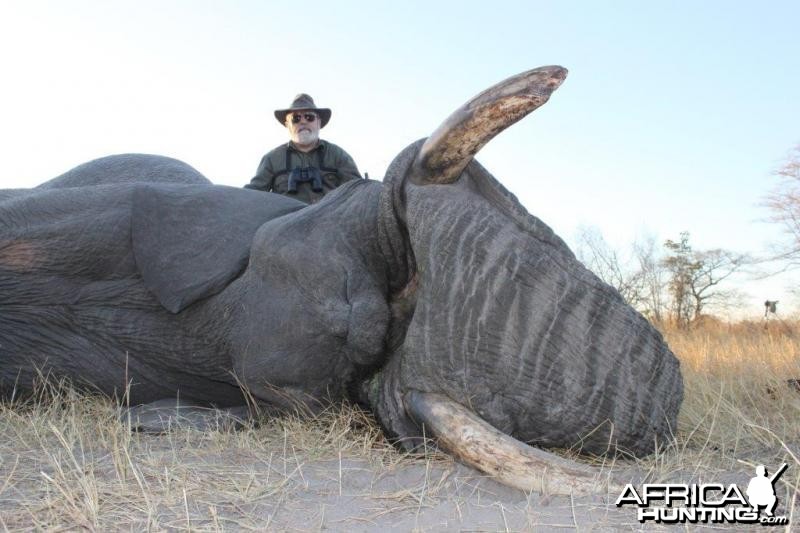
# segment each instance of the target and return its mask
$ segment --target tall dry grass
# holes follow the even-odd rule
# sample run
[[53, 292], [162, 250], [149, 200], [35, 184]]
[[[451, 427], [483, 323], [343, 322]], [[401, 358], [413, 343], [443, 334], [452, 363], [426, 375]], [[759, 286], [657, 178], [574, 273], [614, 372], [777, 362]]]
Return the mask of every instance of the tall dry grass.
[[661, 329], [670, 346], [681, 362], [685, 388], [685, 397], [679, 416], [675, 444], [640, 462], [651, 470], [655, 477], [668, 478], [678, 474], [685, 478], [687, 472], [695, 472], [698, 478], [713, 479], [715, 475], [763, 464], [774, 469], [786, 462], [790, 467], [781, 479], [781, 484], [793, 497], [800, 486], [800, 390], [795, 379], [800, 379], [800, 323], [783, 321], [727, 323], [709, 320], [685, 330], [667, 326]]
[[[336, 406], [314, 418], [281, 417], [236, 431], [225, 429], [204, 432], [177, 429], [161, 436], [132, 432], [120, 418], [119, 407], [109, 399], [75, 391], [69, 385], [48, 380], [32, 400], [0, 402], [0, 530], [250, 530], [285, 529], [294, 516], [303, 516], [306, 531], [330, 526], [330, 505], [325, 498], [355, 495], [374, 506], [352, 520], [361, 526], [387, 513], [416, 513], [448, 495], [444, 476], [434, 479], [435, 466], [449, 465], [449, 459], [432, 451], [422, 456], [403, 455], [390, 446], [371, 417], [354, 406]], [[774, 468], [786, 461], [791, 466], [781, 479], [779, 496], [785, 508], [793, 509], [800, 481], [800, 392], [786, 382], [800, 376], [800, 323], [775, 323], [768, 329], [757, 323], [726, 324], [711, 322], [688, 330], [663, 328], [666, 339], [681, 361], [685, 380], [685, 397], [673, 443], [649, 457], [618, 462], [619, 468], [638, 468], [649, 480], [699, 480], [721, 482], [731, 472], [751, 472], [758, 463]], [[386, 472], [399, 472], [405, 468], [416, 468], [424, 474], [424, 482], [393, 489], [383, 484]], [[308, 503], [311, 511], [284, 512], [312, 489], [323, 504]], [[337, 529], [348, 529], [346, 519]]]

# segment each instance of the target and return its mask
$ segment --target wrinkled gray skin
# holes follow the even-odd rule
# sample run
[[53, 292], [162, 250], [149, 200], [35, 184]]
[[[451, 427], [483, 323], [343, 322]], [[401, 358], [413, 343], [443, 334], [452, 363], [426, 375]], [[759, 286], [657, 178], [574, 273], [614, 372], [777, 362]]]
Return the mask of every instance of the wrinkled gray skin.
[[497, 428], [521, 440], [543, 446], [576, 447], [594, 454], [619, 449], [645, 455], [671, 436], [682, 397], [681, 369], [658, 332], [612, 289], [583, 267], [560, 239], [473, 159], [453, 185], [418, 185], [408, 179], [422, 140], [403, 150], [392, 163], [383, 182], [351, 181], [310, 207], [280, 195], [213, 185], [190, 166], [167, 158], [145, 155], [114, 156], [87, 163], [34, 189], [0, 191], [0, 383], [6, 395], [29, 390], [40, 369], [119, 397], [129, 384], [131, 404], [174, 398], [224, 407], [244, 404], [241, 386], [264, 405], [282, 409], [304, 407], [314, 410], [329, 400], [351, 399], [367, 405], [390, 434], [408, 448], [418, 443], [423, 431], [404, 410], [403, 394], [410, 390], [440, 393], [468, 407]]

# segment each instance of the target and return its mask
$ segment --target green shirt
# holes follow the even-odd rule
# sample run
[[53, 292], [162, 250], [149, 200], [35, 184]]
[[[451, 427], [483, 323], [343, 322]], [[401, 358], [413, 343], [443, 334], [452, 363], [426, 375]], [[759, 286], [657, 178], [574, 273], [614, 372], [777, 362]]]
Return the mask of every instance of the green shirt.
[[[264, 155], [258, 167], [256, 174], [245, 188], [272, 192], [289, 196], [309, 204], [318, 202], [325, 194], [347, 181], [362, 178], [351, 156], [341, 148], [330, 142], [320, 140], [318, 146], [307, 153], [297, 150], [291, 142], [279, 146]], [[312, 182], [296, 182], [297, 193], [289, 193], [289, 177], [293, 168], [320, 167], [322, 191], [318, 192], [312, 191]]]

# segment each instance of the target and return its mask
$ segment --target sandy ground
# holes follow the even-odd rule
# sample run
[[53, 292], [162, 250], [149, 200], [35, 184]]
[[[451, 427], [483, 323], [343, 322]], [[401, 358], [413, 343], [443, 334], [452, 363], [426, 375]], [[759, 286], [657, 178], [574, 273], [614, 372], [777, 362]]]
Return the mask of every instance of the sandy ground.
[[[102, 434], [95, 442], [72, 441], [57, 429], [26, 450], [23, 444], [10, 454], [7, 448], [0, 459], [0, 527], [6, 530], [239, 531], [578, 531], [677, 530], [686, 526], [641, 526], [632, 507], [616, 508], [617, 492], [577, 498], [525, 493], [496, 483], [438, 453], [414, 457], [387, 450], [355, 456], [352, 451], [341, 447], [339, 452], [325, 443], [318, 450], [287, 435], [264, 442], [264, 446], [253, 446], [253, 434], [243, 440], [234, 433], [218, 434], [132, 435], [129, 442], [104, 447]], [[747, 485], [749, 467], [744, 466], [735, 474], [713, 473], [707, 481]], [[614, 471], [630, 478], [641, 478], [644, 472], [619, 464]], [[703, 478], [696, 472], [672, 473], [674, 481]], [[786, 494], [780, 494], [779, 514], [789, 514]], [[749, 528], [717, 525], [708, 529], [741, 531]]]
[[[304, 464], [278, 494], [257, 496], [246, 504], [235, 506], [217, 502], [216, 515], [222, 527], [236, 529], [244, 516], [259, 529], [282, 531], [429, 531], [433, 532], [496, 531], [608, 531], [698, 529], [743, 531], [747, 526], [721, 525], [657, 526], [651, 523], [645, 526], [636, 522], [636, 511], [630, 507], [618, 508], [613, 503], [619, 494], [604, 494], [577, 498], [526, 493], [506, 487], [482, 476], [470, 468], [447, 461], [424, 464], [402, 463], [387, 468], [358, 459], [337, 460], [320, 460]], [[214, 529], [214, 524], [206, 516], [199, 501], [190, 510], [193, 527]], [[285, 468], [291, 474], [297, 466], [280, 464], [271, 466], [272, 476], [288, 480], [280, 471]], [[725, 483], [738, 481], [745, 488], [748, 476], [740, 476], [735, 480], [729, 475]], [[253, 469], [265, 475], [264, 465], [251, 464]], [[780, 505], [778, 514], [786, 513], [786, 506]]]

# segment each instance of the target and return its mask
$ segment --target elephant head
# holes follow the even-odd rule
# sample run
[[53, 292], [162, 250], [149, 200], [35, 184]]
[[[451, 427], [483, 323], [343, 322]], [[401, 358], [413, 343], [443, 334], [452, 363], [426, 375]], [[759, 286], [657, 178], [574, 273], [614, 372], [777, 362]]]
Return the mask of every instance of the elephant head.
[[[594, 455], [621, 449], [642, 456], [672, 437], [683, 392], [679, 363], [656, 330], [613, 289], [587, 270], [545, 223], [528, 213], [513, 196], [472, 157], [494, 136], [547, 101], [566, 76], [565, 68], [544, 67], [517, 75], [481, 93], [450, 116], [428, 139], [412, 144], [395, 159], [386, 176], [382, 202], [408, 247], [409, 284], [396, 293], [394, 306], [405, 310], [401, 333], [390, 348], [387, 361], [365, 386], [365, 395], [387, 429], [409, 446], [416, 445], [424, 427], [452, 452], [472, 464], [524, 489], [537, 488], [540, 482], [525, 464], [559, 464], [559, 460], [522, 443], [548, 447], [571, 447]], [[561, 484], [565, 491], [581, 483], [580, 467], [565, 464]]]

